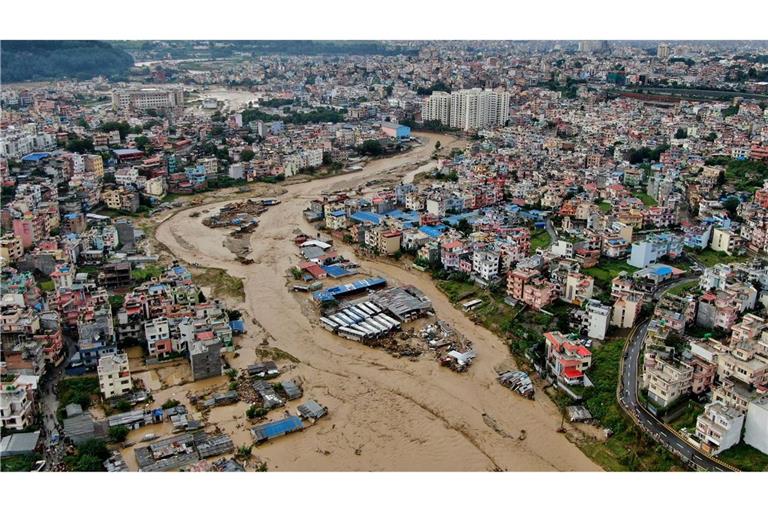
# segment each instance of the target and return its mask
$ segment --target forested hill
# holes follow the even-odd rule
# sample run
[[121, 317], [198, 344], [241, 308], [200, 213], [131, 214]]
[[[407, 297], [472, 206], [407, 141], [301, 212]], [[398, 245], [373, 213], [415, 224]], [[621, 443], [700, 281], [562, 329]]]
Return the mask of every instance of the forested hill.
[[29, 80], [51, 80], [67, 78], [86, 79], [101, 75], [110, 77], [125, 76], [133, 63], [133, 58], [123, 50], [112, 47], [109, 43], [97, 41], [1, 41], [1, 52], [0, 81], [7, 83]]

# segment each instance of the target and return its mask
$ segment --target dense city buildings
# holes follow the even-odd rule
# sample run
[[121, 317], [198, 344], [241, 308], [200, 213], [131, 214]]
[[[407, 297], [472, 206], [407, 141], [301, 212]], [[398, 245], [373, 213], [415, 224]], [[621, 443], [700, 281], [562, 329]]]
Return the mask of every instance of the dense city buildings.
[[[3, 86], [0, 148], [1, 391], [3, 435], [39, 432], [49, 451], [37, 452], [56, 469], [75, 469], [79, 447], [90, 439], [105, 443], [116, 453], [99, 461], [99, 468], [151, 471], [257, 467], [252, 443], [284, 468], [364, 468], [369, 459], [384, 469], [459, 468], [465, 462], [480, 470], [490, 469], [665, 469], [728, 470], [752, 468], [768, 456], [768, 85], [768, 59], [764, 44], [586, 40], [553, 42], [398, 41], [365, 53], [305, 51], [264, 49], [247, 42], [152, 42], [127, 48], [138, 62], [123, 75]], [[400, 434], [423, 430], [426, 441], [404, 451], [396, 439], [369, 439], [349, 423]], [[491, 428], [489, 436], [468, 443], [429, 426], [442, 414], [451, 425], [466, 422], [467, 437]], [[289, 457], [273, 438], [305, 430], [305, 444]], [[575, 445], [563, 434], [566, 419], [594, 423]], [[454, 446], [450, 460], [442, 459], [433, 446]], [[593, 445], [610, 452], [610, 464], [596, 457]], [[487, 391], [499, 384], [518, 392], [507, 395]], [[331, 428], [313, 426], [336, 413]], [[531, 405], [531, 398], [563, 407]], [[430, 354], [436, 365], [417, 363]]]

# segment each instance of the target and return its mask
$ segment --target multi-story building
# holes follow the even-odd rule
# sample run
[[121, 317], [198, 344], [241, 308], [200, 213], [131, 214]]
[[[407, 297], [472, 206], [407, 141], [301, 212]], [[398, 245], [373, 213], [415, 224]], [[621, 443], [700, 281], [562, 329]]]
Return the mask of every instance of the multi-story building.
[[587, 335], [591, 338], [601, 340], [605, 339], [607, 333], [611, 311], [611, 306], [603, 305], [599, 300], [589, 299], [586, 304], [584, 319], [584, 323], [587, 330]]
[[222, 375], [222, 364], [220, 355], [222, 347], [221, 341], [214, 336], [209, 339], [197, 339], [189, 345], [189, 354], [193, 380], [197, 381], [203, 379]]
[[3, 383], [0, 387], [0, 424], [3, 429], [21, 430], [30, 426], [34, 420], [34, 406], [33, 395], [36, 384], [32, 385], [26, 384], [30, 380], [28, 376], [19, 375], [12, 383]]
[[750, 402], [747, 409], [745, 425], [744, 442], [765, 454], [768, 454], [768, 396], [763, 396]]
[[578, 342], [569, 340], [558, 331], [544, 333], [546, 346], [546, 363], [548, 371], [559, 381], [571, 385], [583, 385], [585, 377], [584, 373], [591, 365], [591, 351]]
[[720, 403], [712, 402], [707, 405], [703, 413], [697, 418], [696, 427], [696, 437], [701, 440], [701, 449], [715, 455], [739, 443], [745, 417], [744, 413]]
[[613, 313], [611, 319], [610, 325], [622, 328], [631, 328], [635, 323], [641, 310], [643, 301], [643, 294], [635, 291], [631, 291], [622, 293], [613, 305]]
[[116, 90], [112, 92], [112, 107], [114, 110], [123, 109], [129, 109], [144, 110], [151, 109], [180, 107], [184, 105], [184, 92], [181, 88], [168, 89], [145, 88], [139, 89]]
[[734, 255], [742, 253], [744, 250], [745, 241], [742, 237], [730, 230], [718, 227], [713, 230], [710, 246], [713, 250], [720, 252], [724, 252], [729, 255]]
[[593, 297], [594, 280], [591, 276], [587, 276], [578, 272], [571, 272], [567, 275], [564, 293], [563, 300], [569, 303], [580, 306]]
[[450, 114], [451, 96], [449, 93], [441, 91], [434, 91], [431, 96], [425, 99], [422, 105], [422, 121], [438, 121], [445, 126], [449, 126], [450, 120]]
[[475, 88], [466, 90], [453, 91], [450, 96], [449, 123], [451, 127], [468, 131], [503, 125], [509, 119], [509, 112], [510, 94], [505, 91], [501, 91]]
[[644, 268], [659, 261], [663, 257], [674, 259], [681, 255], [683, 251], [682, 237], [668, 233], [663, 233], [650, 236], [644, 240], [632, 244], [631, 255], [630, 254], [629, 264], [637, 268]]
[[658, 406], [663, 408], [668, 406], [680, 397], [689, 393], [692, 385], [693, 367], [685, 362], [655, 358], [655, 363], [648, 367], [643, 379], [648, 385], [648, 398]]
[[107, 399], [118, 396], [124, 395], [131, 391], [132, 387], [131, 377], [127, 353], [119, 352], [114, 354], [102, 356], [99, 360], [97, 370], [100, 388], [102, 395]]
[[21, 240], [12, 234], [4, 234], [0, 240], [0, 260], [4, 265], [15, 261], [23, 256], [23, 246]]
[[167, 318], [159, 317], [144, 322], [144, 335], [147, 345], [149, 356], [156, 357], [169, 353], [173, 351], [173, 346], [170, 337], [170, 330]]

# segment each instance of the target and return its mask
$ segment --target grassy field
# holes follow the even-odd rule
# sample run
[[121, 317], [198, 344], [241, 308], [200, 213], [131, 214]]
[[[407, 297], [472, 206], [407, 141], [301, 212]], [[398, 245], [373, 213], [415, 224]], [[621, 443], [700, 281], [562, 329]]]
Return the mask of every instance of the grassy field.
[[605, 202], [601, 202], [598, 206], [602, 212], [606, 213], [610, 213], [612, 211], [612, 207], [611, 203]]
[[695, 428], [697, 417], [704, 411], [704, 407], [696, 402], [689, 400], [685, 407], [685, 412], [679, 417], [668, 424], [677, 431], [683, 428], [690, 430]]
[[451, 280], [439, 280], [436, 284], [439, 289], [444, 292], [451, 302], [455, 303], [471, 296], [480, 291], [480, 290], [475, 284]]
[[725, 253], [715, 251], [709, 248], [708, 248], [698, 253], [693, 253], [693, 256], [705, 266], [707, 267], [711, 267], [718, 263], [723, 263], [742, 262], [750, 258], [746, 255], [738, 256], [730, 256]]
[[194, 280], [197, 285], [211, 288], [215, 296], [227, 296], [241, 301], [245, 300], [244, 286], [242, 279], [230, 276], [224, 269], [208, 268], [205, 271], [194, 276]]
[[695, 280], [694, 282], [682, 283], [675, 286], [669, 289], [667, 293], [673, 295], [677, 296], [681, 296], [685, 295], [688, 291], [693, 289], [697, 287], [699, 283]]
[[742, 442], [735, 446], [719, 454], [718, 458], [744, 471], [758, 471], [763, 472], [768, 471], [768, 455], [764, 454], [758, 450]]
[[55, 287], [54, 282], [50, 279], [44, 281], [40, 281], [38, 284], [39, 288], [44, 292], [50, 292], [54, 291]]
[[532, 255], [539, 248], [545, 248], [549, 246], [551, 242], [551, 238], [548, 232], [544, 228], [536, 231], [532, 234], [530, 247]]
[[39, 458], [35, 455], [31, 454], [32, 455], [17, 455], [3, 458], [0, 462], [0, 467], [3, 472], [27, 472], [32, 470], [36, 461]]
[[656, 206], [657, 202], [655, 199], [644, 192], [635, 192], [633, 196], [641, 200], [645, 206]]
[[638, 269], [630, 265], [626, 261], [616, 260], [601, 259], [598, 265], [594, 267], [582, 270], [583, 273], [592, 277], [598, 282], [597, 284], [605, 286], [610, 284], [613, 279], [618, 276], [620, 272], [625, 271], [631, 274], [638, 270]]

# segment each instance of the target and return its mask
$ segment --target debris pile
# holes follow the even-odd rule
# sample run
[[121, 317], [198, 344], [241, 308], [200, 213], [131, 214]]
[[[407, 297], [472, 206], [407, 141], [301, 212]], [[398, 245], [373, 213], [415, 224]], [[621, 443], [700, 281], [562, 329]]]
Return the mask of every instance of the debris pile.
[[508, 371], [501, 373], [498, 377], [498, 381], [504, 386], [516, 392], [529, 399], [533, 399], [535, 390], [532, 382], [528, 374], [523, 371]]
[[240, 228], [234, 233], [246, 233], [252, 231], [258, 223], [257, 217], [266, 211], [267, 208], [262, 201], [251, 199], [230, 203], [220, 208], [218, 213], [204, 219], [202, 222], [205, 226], [213, 228], [234, 226]]

